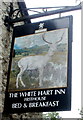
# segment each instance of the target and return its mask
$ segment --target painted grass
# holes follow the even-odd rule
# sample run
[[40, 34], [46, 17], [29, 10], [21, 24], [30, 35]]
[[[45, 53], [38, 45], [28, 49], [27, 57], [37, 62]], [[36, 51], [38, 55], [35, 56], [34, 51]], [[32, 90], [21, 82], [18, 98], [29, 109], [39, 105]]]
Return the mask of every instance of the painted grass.
[[[37, 69], [35, 72], [34, 70], [35, 74], [34, 76], [33, 73], [29, 73], [31, 72], [26, 70], [23, 75], [22, 77], [23, 81], [26, 85], [25, 89], [36, 88], [38, 88], [39, 84], [39, 80], [38, 78], [39, 74]], [[12, 66], [12, 67], [10, 75], [9, 90], [14, 90], [15, 89], [16, 91], [16, 85], [15, 87], [16, 83], [16, 79], [17, 75], [20, 71], [20, 69], [19, 69], [17, 64], [20, 59], [24, 57], [21, 55], [17, 55], [17, 57], [16, 55], [14, 59], [13, 57]], [[55, 53], [52, 57], [51, 61], [48, 62], [53, 62], [55, 64], [60, 64], [64, 65], [67, 64], [67, 52], [55, 52]], [[21, 86], [20, 80], [19, 82], [19, 87], [20, 85], [19, 90], [24, 88]], [[49, 84], [46, 80], [45, 85], [45, 86], [49, 85]], [[42, 53], [41, 55], [45, 55], [45, 52], [44, 54]], [[31, 78], [32, 75], [33, 78]]]

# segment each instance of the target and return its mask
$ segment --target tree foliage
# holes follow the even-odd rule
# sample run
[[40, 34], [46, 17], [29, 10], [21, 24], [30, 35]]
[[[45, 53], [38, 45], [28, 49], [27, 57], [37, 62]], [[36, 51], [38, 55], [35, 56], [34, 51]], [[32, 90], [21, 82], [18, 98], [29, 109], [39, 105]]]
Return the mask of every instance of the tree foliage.
[[51, 112], [44, 114], [44, 118], [50, 118], [50, 120], [61, 120], [61, 116], [60, 118], [59, 113], [55, 112]]

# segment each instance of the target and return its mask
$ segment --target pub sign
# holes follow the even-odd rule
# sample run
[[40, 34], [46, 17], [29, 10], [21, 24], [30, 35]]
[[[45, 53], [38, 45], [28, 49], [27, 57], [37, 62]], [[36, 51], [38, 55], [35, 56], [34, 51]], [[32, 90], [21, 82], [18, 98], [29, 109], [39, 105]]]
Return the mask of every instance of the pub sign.
[[14, 28], [12, 42], [10, 57], [10, 60], [8, 74], [8, 79], [6, 95], [5, 102], [4, 112], [11, 113], [35, 112], [39, 112], [60, 111], [64, 111], [71, 110], [71, 68], [72, 64], [71, 60], [72, 52], [72, 16], [66, 16], [68, 17], [64, 17], [45, 21], [35, 23], [31, 23], [20, 26], [17, 26]]

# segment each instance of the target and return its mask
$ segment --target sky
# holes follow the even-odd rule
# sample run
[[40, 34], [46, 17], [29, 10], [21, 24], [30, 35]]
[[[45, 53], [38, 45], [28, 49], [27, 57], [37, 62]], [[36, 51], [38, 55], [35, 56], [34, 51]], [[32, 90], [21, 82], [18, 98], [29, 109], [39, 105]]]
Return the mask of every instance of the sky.
[[[81, 109], [81, 10], [76, 10], [76, 11], [64, 13], [61, 14], [61, 16], [64, 16], [73, 15], [73, 35], [72, 50], [72, 99], [71, 97], [72, 101], [72, 107], [71, 111], [59, 112], [60, 116], [63, 118], [79, 118], [81, 117], [79, 113], [80, 111], [77, 109]], [[79, 0], [25, 0], [27, 7], [27, 8], [40, 7], [49, 7], [62, 6], [66, 6], [70, 5], [70, 6], [79, 4], [80, 3]], [[31, 21], [34, 22], [41, 21], [46, 19], [50, 19], [55, 18], [60, 16], [58, 15], [51, 15], [49, 18], [48, 16], [46, 17], [34, 19]], [[29, 12], [29, 14], [34, 14], [31, 12]]]

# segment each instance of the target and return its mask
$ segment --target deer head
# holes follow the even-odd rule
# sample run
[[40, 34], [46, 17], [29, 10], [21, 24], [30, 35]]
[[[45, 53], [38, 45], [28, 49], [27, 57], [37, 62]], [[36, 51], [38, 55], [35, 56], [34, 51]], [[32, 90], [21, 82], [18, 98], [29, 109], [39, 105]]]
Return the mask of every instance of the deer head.
[[60, 38], [60, 39], [55, 42], [52, 43], [46, 40], [45, 36], [45, 32], [42, 36], [42, 39], [47, 43], [48, 43], [50, 47], [48, 52], [49, 54], [53, 54], [53, 52], [55, 52], [57, 48], [57, 45], [60, 44], [61, 40], [62, 41], [64, 34], [64, 32], [63, 32]]

